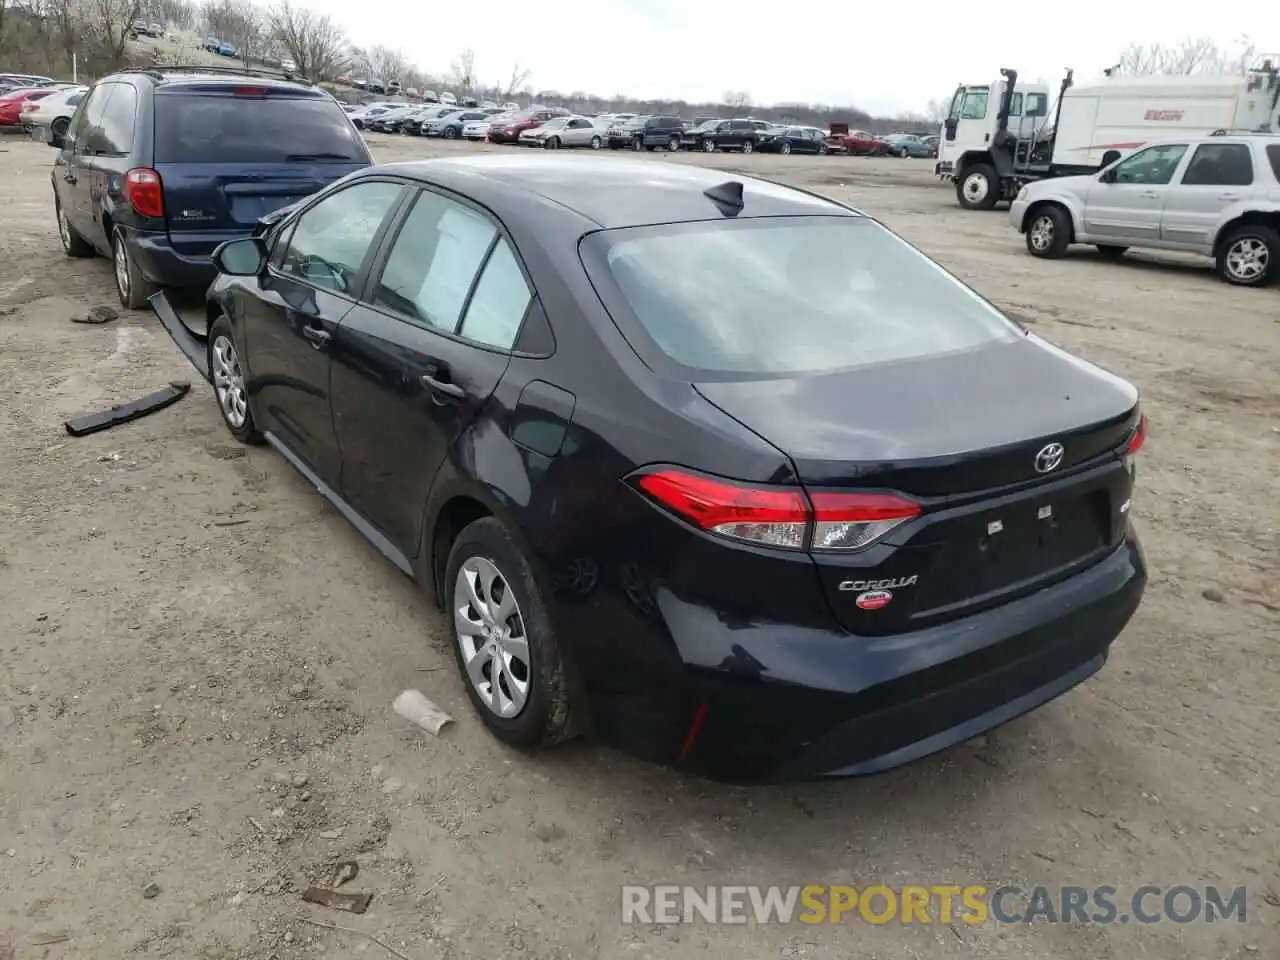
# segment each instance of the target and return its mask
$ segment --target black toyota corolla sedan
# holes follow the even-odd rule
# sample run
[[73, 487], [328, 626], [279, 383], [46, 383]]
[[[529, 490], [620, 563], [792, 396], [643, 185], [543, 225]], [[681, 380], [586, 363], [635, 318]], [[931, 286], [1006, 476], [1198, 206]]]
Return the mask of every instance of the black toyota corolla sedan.
[[1135, 457], [1147, 434], [1134, 387], [1034, 336], [877, 221], [828, 199], [771, 183], [683, 165], [610, 159], [496, 154], [375, 167], [351, 175], [294, 207], [257, 237], [225, 244], [216, 256], [222, 274], [210, 289], [207, 363], [225, 425], [242, 442], [268, 441], [403, 572], [417, 579], [446, 612], [462, 681], [482, 721], [504, 742], [527, 747], [585, 733], [644, 757], [731, 780], [772, 780], [875, 772], [936, 751], [1040, 706], [1098, 671], [1143, 595], [1146, 565], [1129, 517]]

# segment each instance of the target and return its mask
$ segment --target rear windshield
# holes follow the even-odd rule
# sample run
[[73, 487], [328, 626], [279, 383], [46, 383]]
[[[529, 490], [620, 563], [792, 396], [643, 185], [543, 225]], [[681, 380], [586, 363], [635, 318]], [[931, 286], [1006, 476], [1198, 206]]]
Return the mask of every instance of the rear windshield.
[[368, 161], [367, 152], [352, 125], [337, 103], [327, 98], [273, 97], [240, 97], [221, 94], [162, 94], [155, 97], [155, 150], [157, 163], [203, 163], [288, 162], [293, 157], [321, 162]]
[[619, 328], [649, 366], [660, 366], [663, 358], [693, 372], [713, 375], [780, 376], [823, 372], [960, 351], [1022, 336], [1022, 331], [964, 285], [903, 240], [870, 219], [841, 216], [723, 220], [604, 231], [588, 236], [581, 247], [585, 266]]

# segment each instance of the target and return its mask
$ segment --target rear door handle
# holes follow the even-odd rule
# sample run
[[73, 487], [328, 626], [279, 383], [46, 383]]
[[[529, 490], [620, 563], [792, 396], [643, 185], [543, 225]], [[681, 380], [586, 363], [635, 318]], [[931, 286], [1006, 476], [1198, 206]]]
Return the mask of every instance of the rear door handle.
[[454, 383], [440, 380], [429, 374], [425, 374], [420, 377], [421, 384], [435, 396], [452, 401], [460, 400], [465, 397], [465, 390], [460, 386]]
[[327, 331], [321, 328], [310, 326], [303, 326], [302, 331], [303, 335], [310, 341], [315, 349], [320, 350], [329, 343], [333, 336]]
[[1235, 200], [1239, 199], [1240, 194], [1228, 192], [1219, 195], [1217, 199], [1222, 200]]
[[69, 183], [73, 184], [77, 182], [77, 177], [73, 172], [68, 172], [64, 174], [64, 180]]

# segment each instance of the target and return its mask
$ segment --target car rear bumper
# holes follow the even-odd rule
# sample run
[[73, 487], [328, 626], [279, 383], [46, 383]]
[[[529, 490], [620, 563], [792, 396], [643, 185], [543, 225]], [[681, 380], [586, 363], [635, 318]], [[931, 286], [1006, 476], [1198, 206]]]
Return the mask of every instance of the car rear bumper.
[[209, 255], [187, 255], [174, 250], [167, 234], [129, 231], [126, 235], [129, 250], [135, 262], [147, 280], [160, 286], [195, 289], [206, 289], [218, 273]]
[[[655, 603], [681, 661], [680, 671], [659, 701], [680, 711], [664, 728], [668, 742], [640, 752], [714, 778], [738, 782], [770, 782], [875, 773], [906, 763], [964, 741], [1048, 702], [1101, 669], [1112, 645], [1139, 605], [1146, 582], [1145, 560], [1137, 538], [1131, 531], [1121, 546], [1097, 564], [1069, 579], [1001, 607], [917, 632], [879, 637], [856, 637], [841, 630], [743, 621], [724, 611], [694, 608], [659, 590]], [[634, 751], [636, 730], [621, 732], [621, 746]]]

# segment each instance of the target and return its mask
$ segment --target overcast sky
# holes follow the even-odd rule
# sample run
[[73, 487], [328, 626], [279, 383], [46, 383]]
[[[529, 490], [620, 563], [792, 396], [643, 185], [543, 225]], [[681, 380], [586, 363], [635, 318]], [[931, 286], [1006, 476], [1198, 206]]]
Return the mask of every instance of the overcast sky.
[[1224, 45], [1234, 45], [1246, 32], [1261, 49], [1280, 48], [1280, 5], [1248, 4], [1242, 17], [1205, 0], [1167, 0], [1157, 3], [1128, 0], [1078, 0], [1068, 5], [967, 6], [954, 0], [767, 0], [506, 0], [413, 4], [398, 0], [300, 0], [342, 22], [355, 44], [396, 46], [427, 72], [443, 74], [461, 49], [474, 49], [479, 79], [505, 84], [517, 59], [529, 72], [533, 89], [717, 101], [728, 90], [747, 90], [755, 103], [799, 101], [857, 105], [878, 115], [923, 109], [929, 100], [947, 98], [958, 82], [984, 82], [997, 76], [1000, 67], [1015, 67], [1024, 78], [1043, 77], [1056, 84], [1067, 66], [1082, 80], [1112, 64], [1126, 43], [1174, 42], [1190, 36], [1211, 36]]

